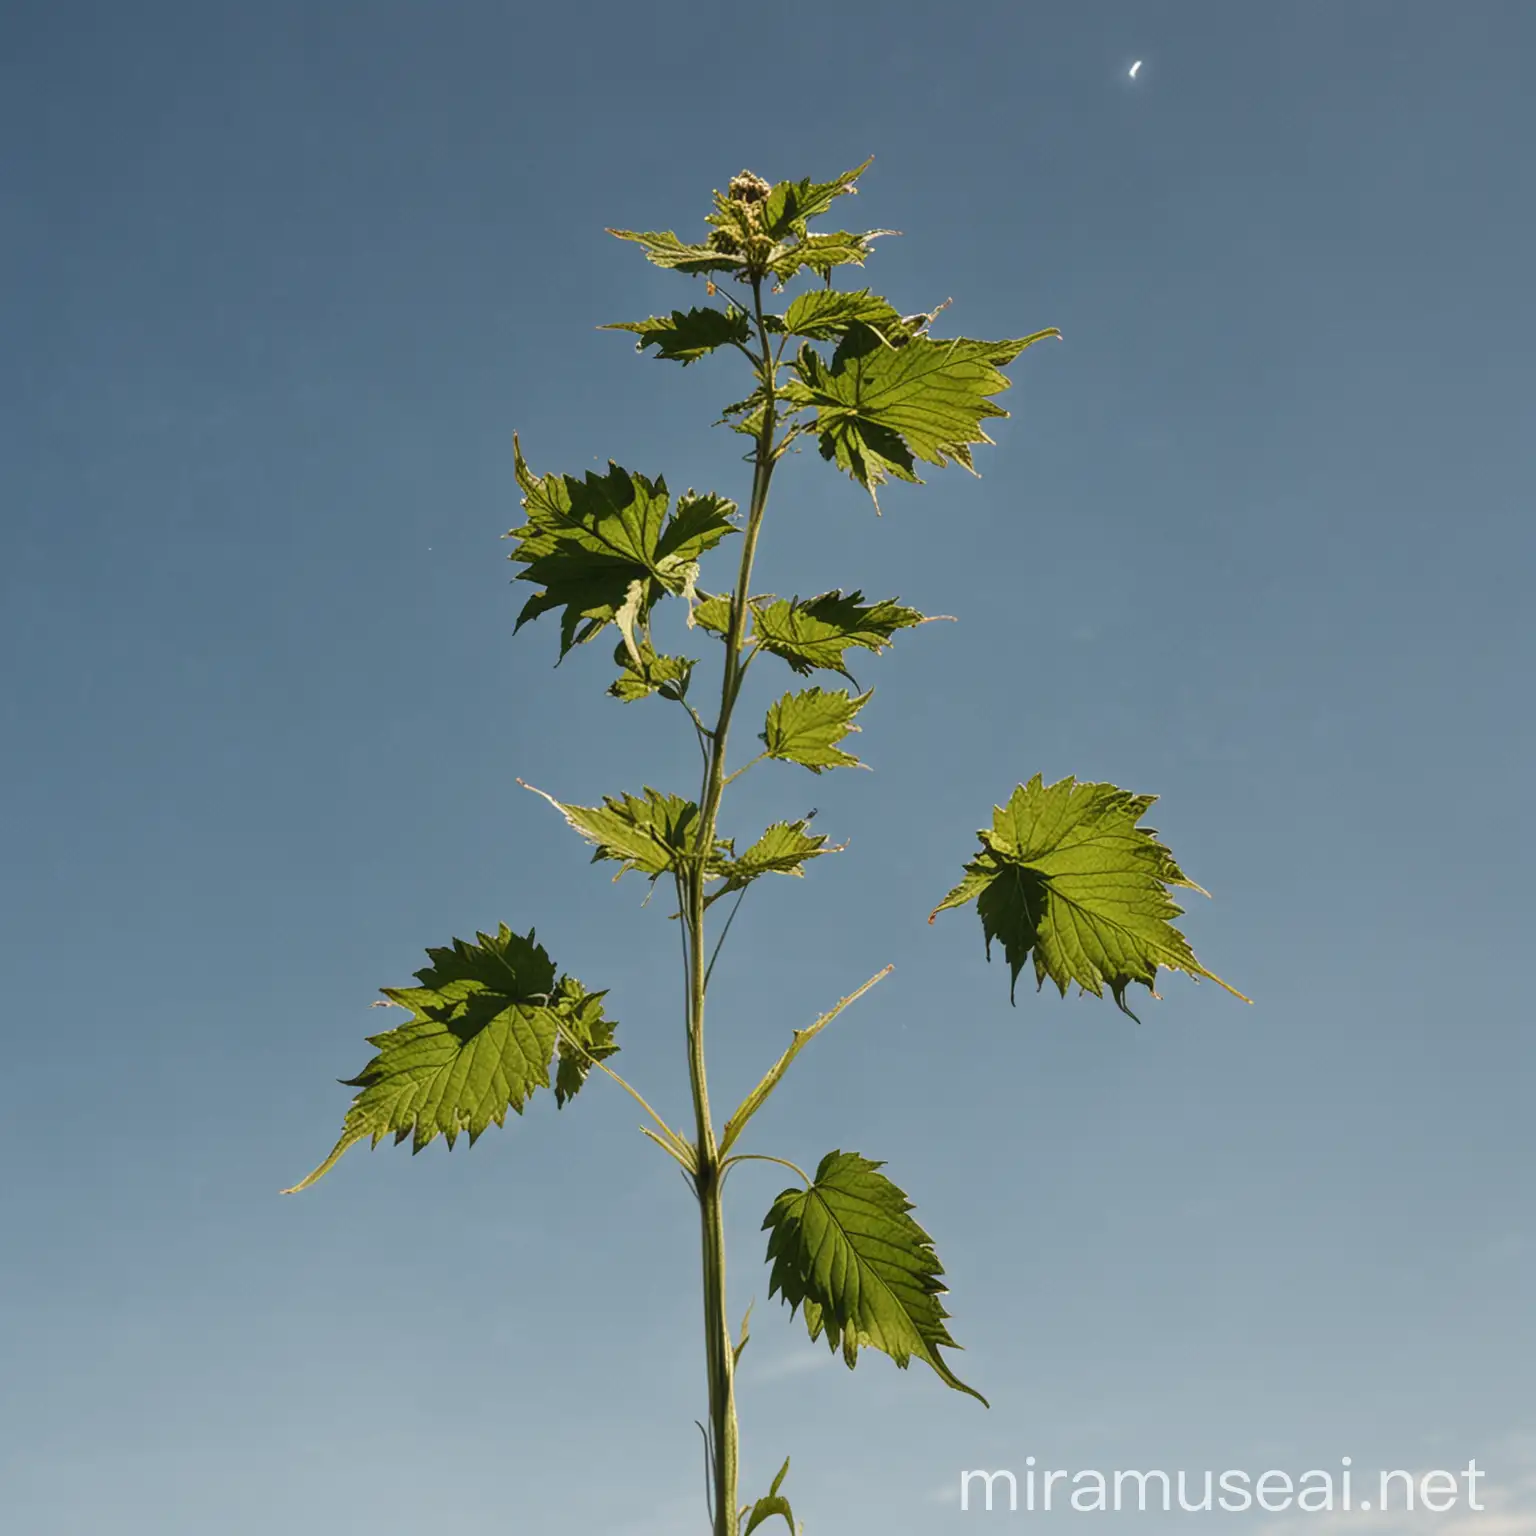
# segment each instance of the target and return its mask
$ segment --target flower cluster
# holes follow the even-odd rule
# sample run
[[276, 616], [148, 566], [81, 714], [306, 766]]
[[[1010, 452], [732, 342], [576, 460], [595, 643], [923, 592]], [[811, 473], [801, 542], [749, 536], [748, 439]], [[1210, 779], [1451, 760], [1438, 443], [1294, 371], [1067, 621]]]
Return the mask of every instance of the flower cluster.
[[762, 228], [762, 210], [772, 191], [771, 184], [754, 173], [745, 170], [730, 180], [727, 196], [716, 193], [716, 212], [708, 221], [717, 225], [708, 240], [709, 247], [724, 255], [741, 257], [743, 265], [734, 275], [749, 280], [762, 277], [775, 242]]

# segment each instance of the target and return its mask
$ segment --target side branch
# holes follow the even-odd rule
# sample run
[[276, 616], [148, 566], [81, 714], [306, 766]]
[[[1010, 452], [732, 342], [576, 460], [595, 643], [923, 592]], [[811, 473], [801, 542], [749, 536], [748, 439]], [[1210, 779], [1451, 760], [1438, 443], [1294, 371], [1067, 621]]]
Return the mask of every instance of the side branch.
[[799, 1052], [824, 1028], [846, 1008], [863, 996], [894, 969], [894, 965], [888, 965], [822, 1015], [809, 1028], [793, 1031], [792, 1042], [779, 1059], [728, 1120], [723, 1130], [720, 1149], [722, 1155], [728, 1151], [752, 1117], [772, 1093]]

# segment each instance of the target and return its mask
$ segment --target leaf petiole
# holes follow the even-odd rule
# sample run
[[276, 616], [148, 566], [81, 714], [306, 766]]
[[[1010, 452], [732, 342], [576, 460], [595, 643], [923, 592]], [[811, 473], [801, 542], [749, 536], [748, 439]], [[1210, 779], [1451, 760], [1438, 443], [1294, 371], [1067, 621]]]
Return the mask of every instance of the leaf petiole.
[[722, 1172], [730, 1166], [745, 1161], [761, 1161], [782, 1166], [793, 1172], [804, 1182], [808, 1189], [813, 1185], [813, 1179], [794, 1163], [784, 1159], [764, 1154], [747, 1154], [735, 1154], [722, 1160]]
[[[750, 769], [766, 759], [770, 754], [765, 751], [725, 777], [722, 787], [728, 786]], [[745, 664], [743, 664], [743, 672], [745, 669]]]
[[696, 1171], [696, 1161], [693, 1148], [663, 1120], [634, 1087], [595, 1056], [562, 1025], [557, 1025], [558, 1038], [573, 1046], [585, 1056], [590, 1065], [595, 1066], [631, 1095], [662, 1132], [662, 1136], [651, 1136], [691, 1172]]

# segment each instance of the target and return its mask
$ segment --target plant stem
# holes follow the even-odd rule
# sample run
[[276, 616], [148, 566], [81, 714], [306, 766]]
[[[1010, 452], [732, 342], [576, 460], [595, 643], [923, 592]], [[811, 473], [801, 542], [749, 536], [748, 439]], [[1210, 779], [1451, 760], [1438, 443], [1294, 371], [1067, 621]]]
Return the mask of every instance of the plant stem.
[[686, 927], [688, 963], [687, 1027], [690, 1080], [697, 1135], [697, 1167], [692, 1180], [700, 1207], [705, 1340], [712, 1456], [713, 1536], [737, 1536], [739, 1435], [734, 1393], [734, 1351], [728, 1317], [720, 1152], [710, 1113], [704, 1047], [704, 1022], [707, 981], [705, 914], [708, 861], [715, 842], [730, 722], [741, 679], [741, 650], [753, 562], [773, 468], [776, 375], [763, 316], [760, 280], [753, 280], [753, 307], [763, 355], [762, 379], [767, 396], [754, 462], [754, 475], [740, 565], [726, 634], [720, 713], [710, 739], [694, 858], [690, 867], [678, 873], [679, 900]]

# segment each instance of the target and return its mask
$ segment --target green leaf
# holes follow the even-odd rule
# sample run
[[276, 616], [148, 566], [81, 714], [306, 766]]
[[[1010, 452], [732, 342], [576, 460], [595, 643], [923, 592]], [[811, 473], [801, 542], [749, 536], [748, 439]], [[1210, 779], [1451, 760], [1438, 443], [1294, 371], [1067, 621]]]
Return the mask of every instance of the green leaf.
[[872, 251], [871, 241], [881, 237], [898, 234], [895, 230], [878, 229], [858, 233], [843, 231], [809, 234], [800, 241], [773, 257], [768, 267], [781, 286], [789, 281], [802, 269], [809, 269], [825, 280], [835, 267], [846, 265], [862, 265]]
[[672, 516], [662, 530], [655, 546], [654, 557], [657, 569], [671, 579], [686, 565], [696, 561], [730, 534], [738, 531], [731, 523], [738, 510], [735, 501], [711, 493], [699, 494], [690, 491], [680, 497]]
[[[755, 438], [761, 435], [765, 418], [767, 395], [760, 387], [749, 397], [726, 407], [714, 425], [727, 425], [735, 432]], [[791, 421], [799, 413], [813, 406], [816, 401], [797, 378], [782, 380], [777, 386], [775, 396], [776, 421], [781, 425]], [[791, 434], [775, 446], [773, 457], [777, 460], [782, 455], [793, 436], [811, 430], [811, 423], [794, 422]]]
[[[760, 387], [749, 397], [726, 407], [714, 425], [728, 425], [733, 431], [755, 438], [761, 434], [766, 410], [766, 392]], [[740, 420], [731, 420], [737, 416]]]
[[703, 599], [692, 610], [693, 623], [724, 639], [728, 635], [731, 603], [729, 596], [713, 595]]
[[742, 1355], [750, 1339], [750, 1319], [754, 1303], [749, 1301], [747, 1309], [743, 1316], [738, 1341], [733, 1348], [733, 1361], [738, 1367]]
[[775, 1515], [781, 1516], [789, 1526], [792, 1536], [797, 1536], [797, 1528], [789, 1501], [778, 1492], [789, 1470], [790, 1459], [788, 1457], [772, 1482], [769, 1494], [757, 1500], [751, 1507], [742, 1536], [748, 1536], [760, 1526]]
[[1126, 988], [1135, 981], [1152, 993], [1159, 966], [1210, 979], [1244, 1001], [1251, 1001], [1201, 965], [1172, 921], [1184, 911], [1169, 896], [1168, 887], [1181, 886], [1208, 894], [1185, 876], [1153, 830], [1135, 825], [1158, 797], [1132, 794], [1107, 783], [1078, 783], [1070, 776], [1046, 788], [1039, 774], [1013, 792], [1006, 807], [994, 807], [993, 828], [978, 832], [982, 852], [964, 867], [965, 877], [932, 914], [976, 900], [989, 960], [993, 939], [1000, 940], [1011, 973], [1010, 998], [1025, 962], [1033, 955], [1038, 989], [1049, 976], [1064, 997], [1069, 982], [1100, 998], [1107, 983], [1118, 1007], [1135, 1019], [1125, 1002]]
[[879, 1171], [884, 1164], [836, 1150], [823, 1158], [808, 1189], [786, 1189], [776, 1200], [762, 1226], [771, 1233], [766, 1254], [771, 1263], [770, 1294], [778, 1292], [793, 1310], [801, 1308], [813, 1341], [824, 1332], [834, 1353], [840, 1346], [849, 1368], [855, 1366], [859, 1348], [873, 1347], [887, 1354], [903, 1369], [913, 1355], [925, 1362], [952, 1388], [987, 1401], [953, 1375], [939, 1350], [958, 1348], [944, 1324], [948, 1315], [938, 1299], [944, 1292], [941, 1268], [927, 1233], [908, 1214], [913, 1207], [902, 1191]]
[[[697, 834], [699, 806], [673, 794], [645, 788], [640, 798], [626, 793], [618, 797], [605, 796], [602, 807], [585, 807], [565, 804], [519, 779], [518, 783], [532, 790], [553, 805], [573, 828], [596, 847], [591, 862], [610, 860], [621, 864], [615, 880], [634, 869], [654, 880], [691, 856]], [[729, 856], [729, 843], [717, 839], [715, 854], [709, 861], [709, 870], [716, 870]]]
[[[731, 404], [723, 409], [720, 416], [712, 425], [729, 425], [735, 431], [756, 435], [761, 429], [761, 420], [766, 400], [765, 391], [760, 387], [745, 399]], [[734, 422], [731, 418], [744, 416], [743, 420]]]
[[839, 196], [857, 194], [856, 181], [872, 162], [874, 157], [870, 156], [864, 162], [829, 183], [816, 183], [808, 179], [795, 182], [785, 181], [774, 184], [765, 202], [762, 216], [765, 231], [777, 239], [805, 235], [807, 222], [826, 213]]
[[625, 644], [617, 646], [614, 653], [614, 662], [622, 668], [621, 676], [607, 689], [610, 695], [626, 702], [638, 700], [659, 692], [668, 699], [679, 700], [685, 696], [695, 659], [658, 655], [647, 640], [638, 645], [638, 665]]
[[789, 333], [817, 340], [841, 338], [852, 325], [862, 323], [878, 333], [900, 328], [901, 316], [889, 302], [866, 289], [852, 292], [840, 290], [816, 289], [797, 296], [791, 303], [784, 317], [784, 327]]
[[647, 259], [657, 266], [692, 274], [734, 271], [740, 264], [740, 258], [723, 253], [709, 244], [691, 245], [682, 241], [674, 232], [636, 232], [609, 228], [607, 232], [616, 237], [641, 244]]
[[838, 196], [851, 192], [862, 165], [830, 183], [782, 183], [772, 188], [749, 175], [745, 181], [757, 184], [757, 194], [732, 184], [734, 195], [715, 191], [713, 212], [705, 216], [714, 231], [704, 244], [688, 244], [671, 231], [638, 232], [610, 228], [609, 234], [640, 244], [648, 260], [662, 267], [693, 274], [725, 272], [743, 276], [774, 275], [781, 284], [804, 265], [825, 273], [835, 265], [862, 260], [868, 252], [868, 241], [886, 230], [858, 236], [844, 232], [819, 236], [807, 234], [807, 221], [824, 213]]
[[877, 654], [890, 645], [897, 630], [927, 622], [925, 616], [890, 599], [866, 605], [861, 590], [845, 594], [838, 588], [806, 600], [753, 602], [753, 639], [758, 647], [781, 657], [797, 674], [808, 675], [815, 669], [834, 671], [852, 680], [845, 663], [845, 651], [857, 647]]
[[569, 1062], [556, 1044], [562, 1029], [596, 1056], [612, 1056], [614, 1023], [602, 1016], [603, 993], [589, 993], [571, 976], [555, 979], [555, 966], [531, 930], [525, 939], [502, 924], [494, 937], [480, 932], [476, 945], [455, 938], [451, 948], [428, 948], [431, 965], [416, 973], [420, 986], [382, 989], [386, 998], [411, 1010], [411, 1021], [368, 1040], [379, 1051], [358, 1077], [343, 1082], [360, 1090], [345, 1117], [341, 1137], [325, 1162], [286, 1194], [300, 1191], [320, 1179], [355, 1142], [371, 1137], [373, 1145], [392, 1132], [397, 1144], [410, 1137], [414, 1154], [442, 1134], [451, 1149], [461, 1131], [474, 1143], [490, 1124], [503, 1125], [508, 1108], [519, 1113], [534, 1090], [549, 1086], [549, 1068], [560, 1055], [555, 1097], [562, 1107], [580, 1088], [586, 1067]]
[[852, 722], [854, 716], [870, 698], [872, 690], [855, 697], [842, 690], [830, 691], [815, 688], [783, 696], [769, 709], [763, 739], [770, 757], [799, 764], [818, 774], [825, 768], [843, 766], [864, 766], [856, 757], [839, 749], [837, 743], [861, 728]]
[[643, 620], [662, 595], [690, 593], [698, 574], [698, 558], [731, 532], [735, 503], [717, 496], [685, 494], [669, 516], [669, 495], [664, 480], [632, 474], [611, 463], [607, 475], [587, 474], [584, 480], [557, 474], [534, 476], [528, 468], [514, 434], [514, 461], [528, 522], [506, 535], [518, 541], [509, 558], [526, 566], [517, 578], [541, 588], [525, 605], [517, 621], [517, 629], [547, 611], [562, 607], [561, 658], [575, 645], [589, 641], [623, 614], [630, 624]]
[[943, 467], [952, 458], [974, 474], [970, 445], [992, 442], [980, 425], [984, 420], [1009, 414], [989, 398], [1010, 387], [1000, 369], [1037, 340], [1060, 333], [1050, 329], [1016, 341], [987, 342], [960, 338], [943, 342], [917, 335], [898, 348], [882, 344], [882, 338], [866, 326], [849, 331], [828, 366], [812, 348], [803, 346], [793, 366], [816, 404], [821, 456], [835, 462], [870, 493], [878, 510], [876, 488], [890, 476], [921, 484], [914, 467], [917, 459]]
[[709, 899], [743, 888], [768, 872], [803, 877], [803, 862], [824, 853], [841, 850], [827, 846], [827, 836], [806, 833], [807, 820], [777, 822], [768, 827], [751, 847], [738, 858], [729, 858], [718, 867], [717, 873], [725, 875], [726, 884]]
[[592, 1065], [616, 1054], [619, 1047], [613, 1043], [615, 1022], [604, 1017], [601, 1004], [604, 994], [583, 994], [579, 983], [568, 977], [562, 977], [557, 993], [556, 1008], [562, 1013], [555, 1090], [557, 1103], [561, 1108], [576, 1094], [584, 1083]]
[[735, 309], [728, 313], [706, 305], [685, 311], [674, 310], [669, 317], [653, 317], [644, 321], [615, 323], [597, 328], [629, 331], [638, 335], [636, 352], [654, 344], [659, 359], [678, 360], [685, 366], [721, 346], [734, 344], [745, 346], [751, 335], [748, 318], [744, 312]]

